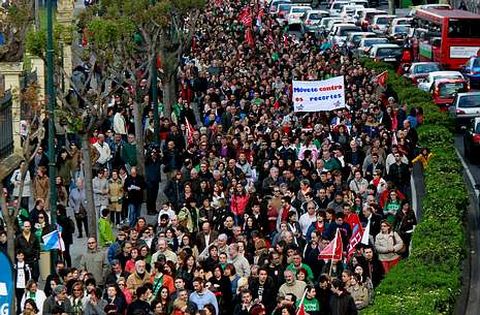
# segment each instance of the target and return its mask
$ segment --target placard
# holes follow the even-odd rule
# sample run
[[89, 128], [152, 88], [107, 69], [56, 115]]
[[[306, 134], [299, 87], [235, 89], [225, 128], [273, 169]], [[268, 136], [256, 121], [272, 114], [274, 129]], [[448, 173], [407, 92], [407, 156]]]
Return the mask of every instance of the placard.
[[329, 111], [345, 107], [345, 85], [343, 76], [340, 76], [321, 81], [293, 81], [293, 90], [292, 97], [294, 108], [294, 112], [312, 112]]

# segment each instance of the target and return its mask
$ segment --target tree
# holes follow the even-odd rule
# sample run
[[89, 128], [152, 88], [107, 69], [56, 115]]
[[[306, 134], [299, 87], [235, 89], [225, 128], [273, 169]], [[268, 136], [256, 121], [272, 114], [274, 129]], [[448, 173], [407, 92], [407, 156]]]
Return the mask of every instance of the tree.
[[33, 20], [33, 0], [12, 0], [7, 2], [0, 7], [0, 33], [3, 38], [3, 43], [0, 47], [0, 62], [17, 62], [22, 60], [23, 56], [25, 39], [27, 32], [30, 27]]
[[152, 63], [159, 61], [160, 67], [159, 75], [163, 92], [163, 101], [165, 108], [165, 116], [170, 117], [172, 111], [172, 107], [176, 101], [176, 82], [178, 70], [183, 54], [190, 48], [197, 21], [201, 10], [205, 4], [205, 0], [103, 0], [99, 5], [90, 7], [81, 18], [82, 24], [86, 27], [89, 43], [95, 46], [101, 46], [108, 49], [103, 54], [110, 57], [109, 62], [114, 61], [113, 55], [121, 61], [120, 65], [128, 75], [133, 87], [136, 80], [146, 78], [150, 89]]
[[[34, 157], [37, 151], [40, 146], [45, 134], [44, 128], [40, 119], [40, 114], [44, 105], [44, 104], [39, 98], [39, 86], [35, 83], [31, 83], [24, 91], [20, 91], [19, 96], [20, 100], [30, 111], [32, 117], [27, 126], [27, 131], [26, 136], [23, 142], [22, 151], [22, 157], [25, 162], [26, 160], [26, 167], [20, 169], [21, 173], [19, 189], [19, 199], [20, 199], [23, 194], [24, 184], [28, 169], [28, 164]], [[16, 200], [16, 204], [12, 207], [8, 207], [3, 192], [0, 197], [0, 206], [2, 210], [2, 214], [7, 228], [7, 242], [8, 254], [11, 260], [15, 261], [14, 246], [15, 232], [17, 228], [16, 225], [16, 219], [18, 215], [20, 207], [20, 200]], [[4, 191], [2, 185], [0, 180], [0, 191]], [[30, 174], [33, 181], [34, 174]]]

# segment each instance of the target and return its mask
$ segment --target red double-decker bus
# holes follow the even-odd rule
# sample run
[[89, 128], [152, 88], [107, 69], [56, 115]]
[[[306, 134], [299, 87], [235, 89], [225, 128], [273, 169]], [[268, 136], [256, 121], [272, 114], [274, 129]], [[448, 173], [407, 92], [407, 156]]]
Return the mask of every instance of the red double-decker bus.
[[468, 58], [479, 53], [480, 47], [480, 15], [463, 10], [447, 9], [418, 9], [415, 14], [413, 25], [415, 30], [415, 34], [418, 39], [418, 59], [421, 61], [433, 61], [441, 63], [444, 68], [454, 70], [459, 69], [461, 65], [465, 64]]

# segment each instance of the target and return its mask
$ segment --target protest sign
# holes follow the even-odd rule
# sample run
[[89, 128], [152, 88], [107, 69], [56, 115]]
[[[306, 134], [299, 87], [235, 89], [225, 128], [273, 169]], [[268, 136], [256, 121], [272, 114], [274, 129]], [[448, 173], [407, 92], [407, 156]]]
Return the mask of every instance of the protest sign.
[[339, 76], [333, 78], [321, 81], [293, 81], [293, 91], [292, 98], [295, 112], [312, 112], [329, 111], [344, 107], [345, 107], [345, 93], [344, 76]]

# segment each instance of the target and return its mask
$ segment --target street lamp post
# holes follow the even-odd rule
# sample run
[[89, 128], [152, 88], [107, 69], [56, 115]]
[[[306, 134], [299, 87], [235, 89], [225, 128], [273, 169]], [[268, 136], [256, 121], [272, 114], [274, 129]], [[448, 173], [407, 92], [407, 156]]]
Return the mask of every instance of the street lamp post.
[[[157, 61], [157, 55], [154, 47], [154, 53], [152, 58], [151, 73], [151, 89], [152, 93], [151, 93], [154, 115], [154, 141], [158, 146], [160, 143], [159, 135], [160, 125], [158, 109], [158, 84]], [[157, 0], [150, 0], [151, 5], [154, 6]]]
[[[56, 98], [55, 96], [54, 77], [54, 57], [53, 34], [53, 0], [47, 0], [47, 49], [46, 53], [47, 69], [47, 92], [49, 121], [48, 130], [48, 147], [49, 167], [50, 201], [49, 207], [50, 209], [51, 222], [54, 226], [56, 223], [56, 189], [55, 176], [56, 172], [55, 157], [55, 143], [54, 145], [55, 129], [54, 127], [55, 119], [54, 115]], [[56, 252], [55, 249], [52, 253], [52, 261], [56, 262]], [[52, 265], [52, 270], [54, 267], [54, 262]]]

